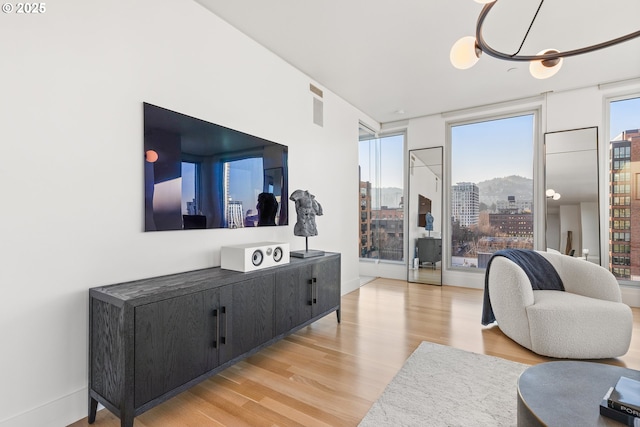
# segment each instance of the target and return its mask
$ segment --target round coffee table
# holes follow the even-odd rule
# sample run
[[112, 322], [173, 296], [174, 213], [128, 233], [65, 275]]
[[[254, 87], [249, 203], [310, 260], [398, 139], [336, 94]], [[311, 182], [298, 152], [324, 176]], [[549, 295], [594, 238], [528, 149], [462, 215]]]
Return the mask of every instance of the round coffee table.
[[599, 405], [609, 388], [614, 386], [621, 376], [640, 380], [640, 371], [599, 363], [576, 361], [557, 361], [538, 364], [526, 369], [518, 379], [518, 397], [517, 418], [519, 427], [530, 426], [557, 426], [561, 427], [574, 426], [621, 426], [624, 425], [600, 414]]

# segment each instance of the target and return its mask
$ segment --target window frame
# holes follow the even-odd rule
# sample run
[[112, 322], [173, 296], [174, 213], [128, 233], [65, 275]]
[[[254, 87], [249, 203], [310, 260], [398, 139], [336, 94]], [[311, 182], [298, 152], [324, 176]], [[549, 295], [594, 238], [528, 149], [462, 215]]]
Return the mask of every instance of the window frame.
[[[402, 180], [402, 197], [406, 199], [406, 187], [407, 173], [405, 165], [406, 155], [408, 150], [407, 133], [406, 129], [383, 132], [374, 132], [367, 126], [360, 122], [360, 136], [358, 140], [359, 145], [362, 141], [371, 140], [379, 140], [398, 136], [402, 137], [402, 143], [401, 164], [400, 164]], [[358, 231], [359, 229], [358, 240], [359, 244], [358, 257], [360, 262], [369, 262], [405, 265], [407, 261], [406, 246], [406, 203], [403, 203], [401, 216], [402, 222], [402, 226], [393, 228], [396, 232], [401, 234], [402, 254], [400, 260], [396, 260], [384, 259], [379, 257], [375, 258], [363, 257], [360, 248], [360, 244], [362, 240], [361, 230], [362, 226], [361, 220], [363, 211], [365, 207], [360, 204], [360, 209], [358, 209]], [[370, 221], [378, 220], [383, 221], [387, 219], [373, 213], [372, 209], [369, 218]], [[362, 188], [359, 188], [358, 198], [362, 199], [363, 195], [366, 197], [366, 189], [364, 195]], [[371, 233], [378, 227], [371, 226]], [[362, 179], [361, 175], [358, 179]]]
[[[463, 118], [446, 121], [445, 167], [444, 182], [446, 189], [444, 197], [443, 215], [447, 218], [452, 218], [452, 188], [453, 184], [451, 175], [452, 165], [452, 150], [453, 144], [452, 131], [453, 127], [530, 115], [533, 115], [533, 148], [533, 162], [532, 166], [533, 184], [533, 206], [545, 206], [544, 192], [540, 189], [544, 187], [544, 144], [542, 140], [542, 129], [541, 115], [542, 104], [537, 101], [529, 105], [514, 109], [506, 109], [491, 112], [487, 109], [478, 114], [467, 116]], [[485, 274], [486, 268], [477, 268], [457, 267], [452, 265], [452, 249], [451, 245], [452, 233], [451, 221], [443, 221], [443, 262], [446, 255], [445, 267], [447, 271], [475, 274]], [[540, 227], [545, 223], [544, 215], [541, 209], [533, 209], [533, 248], [540, 250], [545, 244], [545, 238], [544, 227]]]
[[[603, 96], [603, 102], [604, 120], [603, 124], [604, 136], [603, 142], [607, 144], [602, 161], [605, 165], [604, 176], [601, 176], [602, 186], [606, 195], [601, 201], [601, 209], [604, 213], [604, 218], [612, 218], [603, 224], [607, 231], [602, 233], [602, 254], [607, 254], [607, 259], [601, 259], [601, 265], [609, 269], [615, 275], [619, 285], [625, 287], [636, 288], [640, 287], [640, 281], [635, 281], [630, 278], [618, 277], [622, 271], [623, 273], [630, 272], [630, 268], [623, 267], [613, 263], [614, 257], [628, 256], [630, 261], [630, 239], [626, 240], [626, 233], [631, 234], [629, 229], [613, 229], [613, 210], [618, 209], [622, 206], [631, 206], [631, 201], [626, 205], [614, 205], [614, 197], [621, 197], [615, 193], [615, 184], [611, 174], [612, 162], [619, 162], [617, 166], [624, 166], [619, 168], [629, 170], [631, 165], [626, 157], [630, 156], [630, 147], [609, 148], [611, 141], [611, 105], [616, 102], [640, 98], [640, 91], [632, 91], [623, 95]], [[628, 183], [623, 185], [629, 187], [629, 196], [636, 200], [640, 199], [640, 189], [635, 185], [638, 181], [638, 176], [630, 175], [628, 181], [617, 181]], [[624, 244], [619, 241], [611, 243], [615, 234], [625, 234]], [[625, 148], [624, 153], [619, 148]], [[627, 162], [625, 165], [620, 162]]]

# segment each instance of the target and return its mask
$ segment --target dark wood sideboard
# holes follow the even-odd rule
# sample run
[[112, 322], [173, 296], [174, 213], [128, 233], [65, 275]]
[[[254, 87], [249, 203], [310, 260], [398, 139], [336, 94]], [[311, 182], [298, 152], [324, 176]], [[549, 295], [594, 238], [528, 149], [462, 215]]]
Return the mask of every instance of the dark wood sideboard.
[[121, 427], [132, 427], [135, 417], [268, 345], [334, 311], [340, 323], [341, 256], [336, 253], [328, 253], [323, 256], [311, 258], [292, 258], [289, 264], [246, 273], [235, 272], [217, 267], [93, 288], [89, 292], [89, 423], [94, 423], [99, 402], [121, 419]]
[[418, 238], [417, 241], [418, 255], [420, 266], [423, 266], [423, 264], [431, 264], [432, 268], [436, 269], [436, 264], [441, 261], [442, 253], [442, 240], [439, 238], [424, 237], [426, 238]]

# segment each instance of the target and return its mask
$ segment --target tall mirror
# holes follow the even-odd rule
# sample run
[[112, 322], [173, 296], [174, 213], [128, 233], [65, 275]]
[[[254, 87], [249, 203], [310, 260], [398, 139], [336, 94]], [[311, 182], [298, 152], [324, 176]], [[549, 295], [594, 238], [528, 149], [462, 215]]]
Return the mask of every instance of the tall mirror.
[[412, 282], [438, 285], [442, 285], [442, 235], [442, 216], [443, 196], [442, 185], [443, 147], [433, 147], [421, 149], [409, 150], [409, 158], [408, 201], [407, 205], [408, 219], [408, 281]]
[[545, 181], [546, 203], [546, 242], [547, 250], [555, 250], [570, 256], [581, 257], [593, 263], [600, 264], [600, 226], [598, 200], [598, 144], [597, 127], [545, 133]]

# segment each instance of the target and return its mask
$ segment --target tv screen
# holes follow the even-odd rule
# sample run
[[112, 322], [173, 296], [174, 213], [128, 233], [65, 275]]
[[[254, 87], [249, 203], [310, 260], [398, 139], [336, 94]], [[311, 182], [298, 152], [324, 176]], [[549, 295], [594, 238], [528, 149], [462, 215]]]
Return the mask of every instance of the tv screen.
[[288, 195], [287, 146], [150, 104], [144, 102], [145, 202], [145, 231], [215, 228], [235, 228], [288, 225]]

